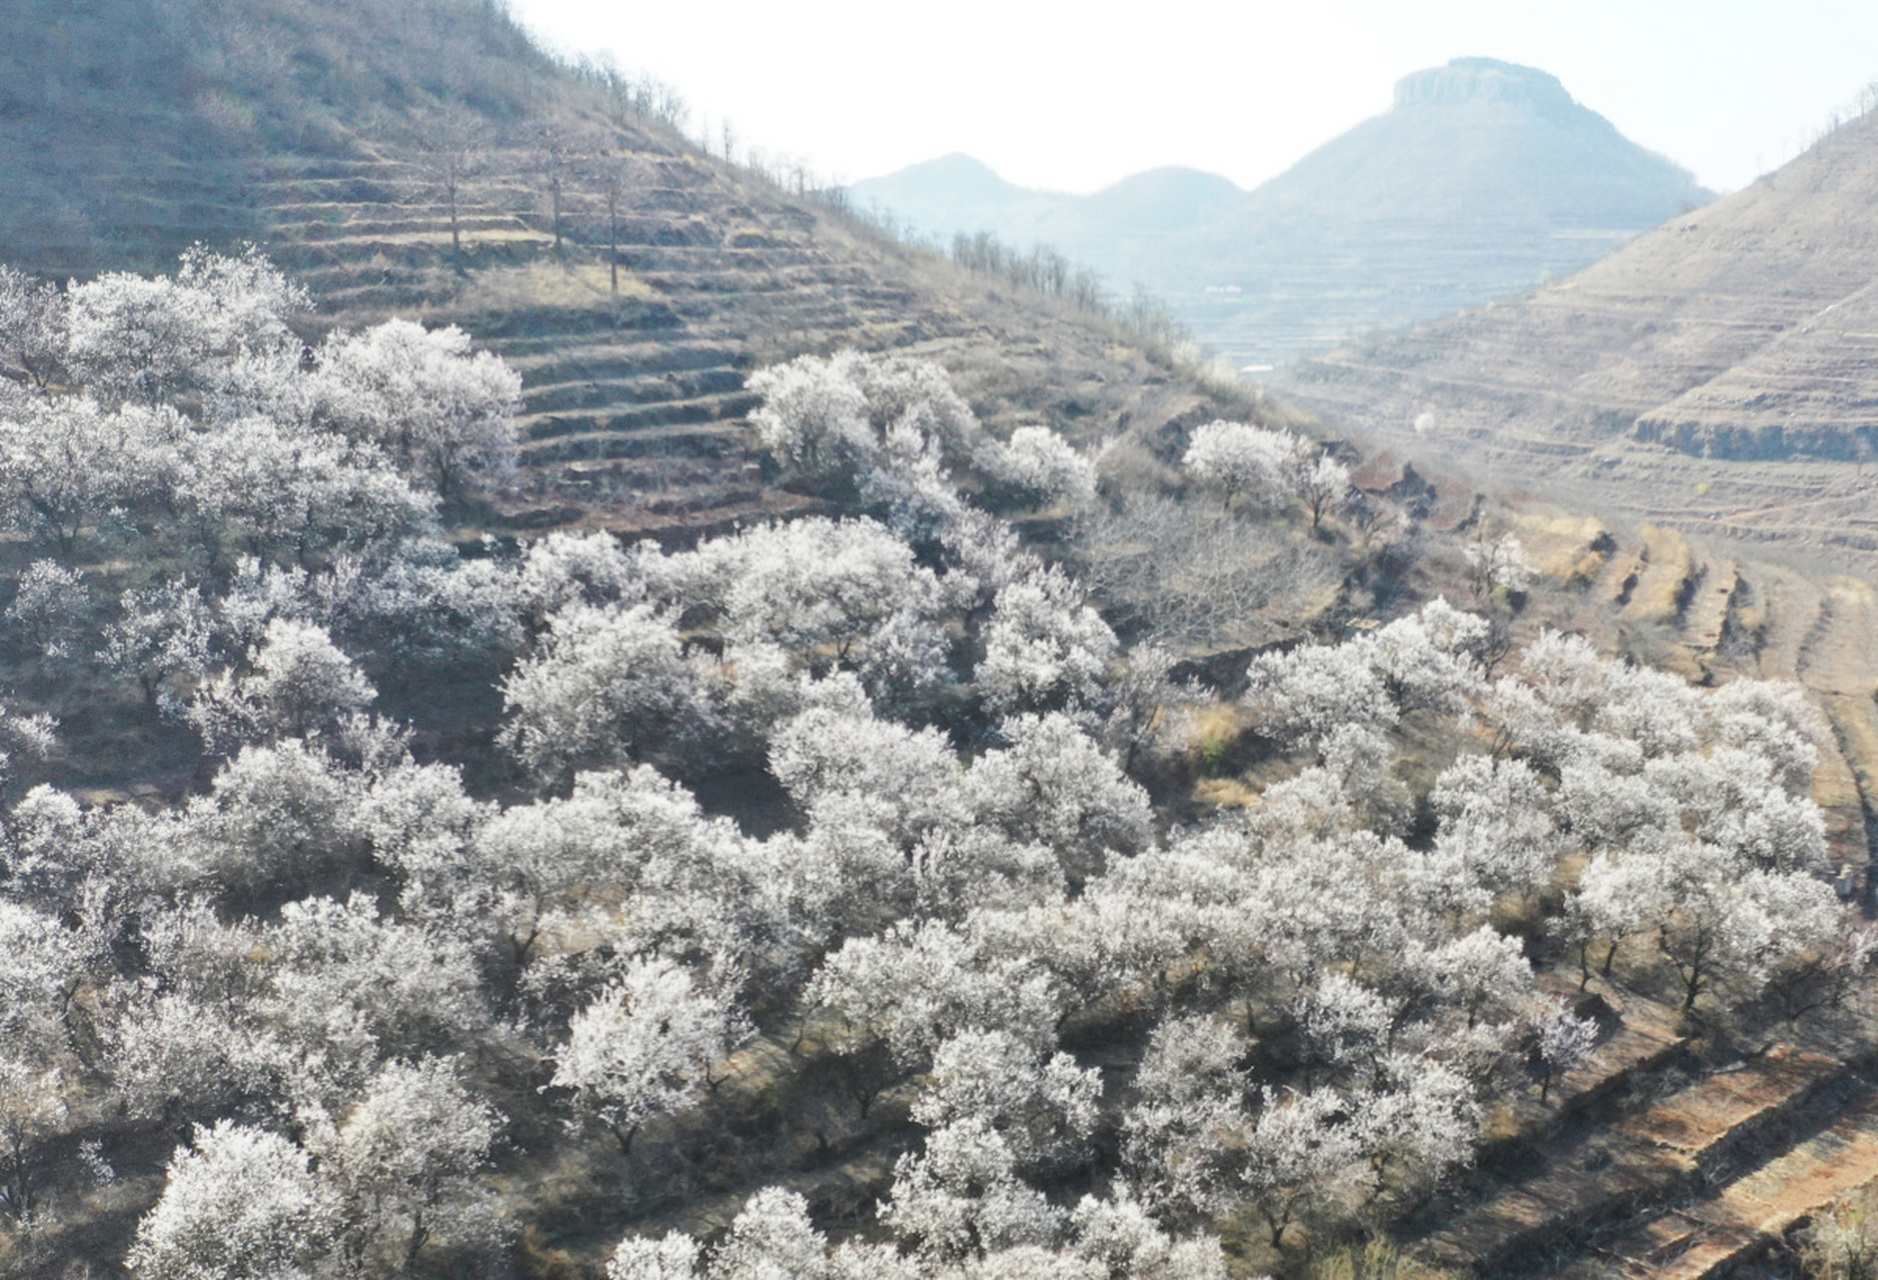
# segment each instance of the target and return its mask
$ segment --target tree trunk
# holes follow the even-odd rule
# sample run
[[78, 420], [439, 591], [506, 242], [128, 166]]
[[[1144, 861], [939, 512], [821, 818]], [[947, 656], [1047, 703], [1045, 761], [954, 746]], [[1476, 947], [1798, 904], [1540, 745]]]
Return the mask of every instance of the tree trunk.
[[415, 1274], [419, 1256], [429, 1237], [429, 1232], [425, 1224], [423, 1209], [414, 1212], [412, 1229], [405, 1252], [404, 1269], [407, 1274]]
[[1681, 1007], [1681, 1012], [1685, 1014], [1691, 1012], [1699, 994], [1703, 974], [1699, 967], [1691, 967], [1685, 983], [1685, 998]]

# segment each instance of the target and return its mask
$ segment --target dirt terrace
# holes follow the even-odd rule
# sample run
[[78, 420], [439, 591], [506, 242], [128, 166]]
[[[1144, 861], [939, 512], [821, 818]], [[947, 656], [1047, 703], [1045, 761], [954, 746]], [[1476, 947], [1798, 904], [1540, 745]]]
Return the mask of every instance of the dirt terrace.
[[1690, 1280], [1721, 1276], [1775, 1247], [1789, 1231], [1845, 1193], [1878, 1178], [1878, 1090], [1861, 1064], [1783, 1044], [1716, 1072], [1703, 1075], [1689, 1056], [1672, 1009], [1634, 995], [1602, 990], [1597, 1005], [1607, 1027], [1593, 1062], [1564, 1080], [1548, 1104], [1527, 1101], [1490, 1148], [1472, 1188], [1451, 1192], [1406, 1226], [1404, 1241], [1428, 1263], [1483, 1277], [1555, 1276], [1567, 1280], [1661, 1277]]

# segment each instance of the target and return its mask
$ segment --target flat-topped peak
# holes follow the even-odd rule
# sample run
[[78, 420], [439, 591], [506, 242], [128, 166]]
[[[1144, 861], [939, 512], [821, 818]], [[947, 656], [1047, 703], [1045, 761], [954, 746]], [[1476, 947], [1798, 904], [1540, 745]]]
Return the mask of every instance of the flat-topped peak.
[[1557, 77], [1538, 69], [1487, 57], [1467, 57], [1451, 60], [1446, 66], [1421, 70], [1400, 79], [1395, 86], [1395, 107], [1485, 101], [1507, 102], [1553, 109], [1569, 109], [1576, 104]]

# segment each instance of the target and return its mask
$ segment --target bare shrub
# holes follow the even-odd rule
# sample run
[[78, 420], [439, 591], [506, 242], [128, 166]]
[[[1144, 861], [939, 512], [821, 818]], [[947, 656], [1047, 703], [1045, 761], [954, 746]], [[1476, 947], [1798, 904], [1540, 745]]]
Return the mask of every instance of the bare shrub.
[[1223, 509], [1149, 495], [1130, 495], [1117, 507], [1096, 512], [1079, 523], [1076, 539], [1088, 585], [1124, 626], [1177, 648], [1254, 642], [1259, 612], [1290, 614], [1335, 582], [1338, 569], [1328, 551], [1291, 538], [1283, 525], [1251, 519]]

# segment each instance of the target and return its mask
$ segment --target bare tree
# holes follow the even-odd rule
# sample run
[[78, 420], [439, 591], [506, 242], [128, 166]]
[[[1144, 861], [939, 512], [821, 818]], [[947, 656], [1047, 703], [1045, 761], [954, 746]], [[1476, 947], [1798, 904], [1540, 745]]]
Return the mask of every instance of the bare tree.
[[463, 252], [460, 219], [465, 185], [487, 169], [490, 138], [489, 126], [481, 117], [460, 109], [447, 109], [425, 125], [422, 169], [431, 187], [440, 193], [447, 208], [454, 256], [458, 266], [462, 266]]
[[585, 69], [598, 86], [605, 100], [609, 117], [615, 127], [624, 128], [629, 113], [637, 110], [633, 83], [610, 54], [603, 54], [586, 62]]
[[1325, 453], [1305, 466], [1299, 468], [1296, 480], [1297, 492], [1310, 514], [1312, 531], [1317, 530], [1324, 515], [1347, 503], [1351, 489], [1349, 468]]
[[592, 172], [604, 199], [608, 222], [608, 260], [612, 295], [617, 298], [619, 291], [619, 251], [621, 216], [624, 210], [626, 197], [636, 178], [636, 163], [631, 153], [621, 150], [599, 149]]
[[559, 127], [550, 123], [540, 126], [535, 135], [534, 166], [546, 186], [549, 199], [555, 252], [559, 253], [563, 247], [564, 231], [563, 218], [567, 181], [575, 166], [579, 148], [571, 137]]

